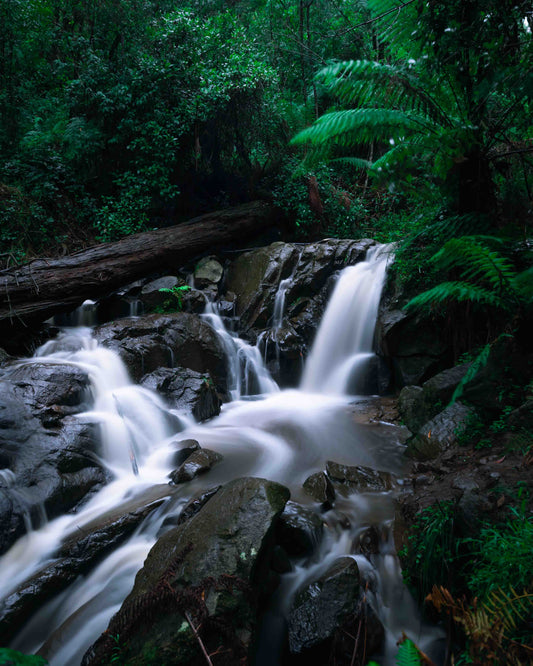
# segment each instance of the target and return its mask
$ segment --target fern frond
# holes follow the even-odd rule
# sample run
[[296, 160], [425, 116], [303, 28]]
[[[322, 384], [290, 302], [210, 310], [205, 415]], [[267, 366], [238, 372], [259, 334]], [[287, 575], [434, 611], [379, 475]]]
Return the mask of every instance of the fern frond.
[[533, 592], [525, 591], [519, 595], [511, 586], [509, 594], [501, 588], [496, 589], [489, 594], [488, 599], [485, 605], [487, 612], [492, 618], [502, 618], [504, 631], [509, 634], [515, 631], [519, 623], [524, 622], [533, 615]]
[[504, 288], [512, 292], [512, 286], [516, 273], [510, 261], [498, 253], [478, 241], [476, 237], [451, 238], [431, 259], [442, 269], [447, 270], [460, 266], [464, 266], [461, 277], [468, 280], [485, 282], [493, 289], [501, 293]]
[[445, 126], [451, 126], [452, 122], [446, 108], [448, 101], [444, 92], [433, 85], [433, 95], [429, 94], [427, 84], [416, 75], [413, 70], [404, 65], [398, 65], [362, 60], [355, 61], [351, 60], [334, 64], [322, 69], [315, 78], [346, 106], [366, 107], [371, 106], [384, 106], [388, 108], [399, 108], [412, 111], [425, 116], [431, 122]]
[[457, 386], [453, 394], [449, 404], [451, 405], [463, 394], [464, 388], [477, 374], [487, 363], [489, 358], [491, 346], [490, 343], [483, 347], [480, 353], [478, 354]]
[[406, 639], [400, 644], [396, 659], [397, 666], [421, 666], [422, 663], [419, 651], [414, 643], [410, 639]]
[[350, 157], [340, 157], [332, 160], [332, 162], [342, 163], [352, 167], [356, 169], [361, 169], [365, 170], [369, 169], [374, 165], [370, 161], [362, 158]]
[[454, 282], [444, 282], [418, 295], [409, 301], [403, 308], [408, 311], [441, 304], [454, 300], [459, 302], [468, 301], [502, 308], [506, 305], [498, 295], [482, 287], [464, 282], [456, 281]]
[[421, 126], [426, 122], [423, 117], [397, 110], [383, 109], [355, 109], [328, 113], [321, 117], [311, 126], [303, 130], [292, 139], [291, 143], [296, 144], [310, 143], [312, 147], [320, 152], [334, 146], [347, 149], [352, 148], [356, 145], [367, 144], [377, 141], [388, 142], [391, 138], [396, 141], [415, 131], [419, 131]]
[[533, 266], [532, 266], [514, 276], [512, 282], [512, 286], [525, 304], [529, 305], [533, 303]]

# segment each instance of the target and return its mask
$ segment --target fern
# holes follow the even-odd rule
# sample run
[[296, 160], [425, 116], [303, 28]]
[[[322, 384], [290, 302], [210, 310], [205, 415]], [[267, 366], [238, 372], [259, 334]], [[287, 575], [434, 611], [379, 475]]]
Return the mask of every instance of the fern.
[[487, 613], [493, 620], [501, 620], [504, 632], [509, 635], [515, 631], [520, 623], [524, 623], [530, 619], [533, 615], [533, 592], [525, 591], [519, 595], [511, 586], [508, 594], [501, 587], [491, 592], [485, 605]]
[[512, 312], [519, 304], [531, 299], [531, 286], [533, 282], [533, 272], [526, 271], [518, 276], [510, 261], [481, 241], [500, 242], [499, 239], [486, 236], [464, 236], [459, 238], [451, 238], [430, 260], [442, 270], [460, 270], [461, 280], [445, 282], [416, 296], [404, 307], [408, 310], [412, 310], [439, 305], [453, 300], [459, 302], [467, 301]]
[[456, 388], [450, 401], [450, 405], [454, 403], [463, 393], [465, 385], [472, 380], [476, 376], [480, 369], [484, 367], [487, 363], [489, 358], [491, 345], [487, 343], [471, 364], [466, 373]]
[[407, 639], [400, 644], [396, 659], [397, 666], [421, 666], [422, 663], [419, 651], [414, 643], [411, 640]]

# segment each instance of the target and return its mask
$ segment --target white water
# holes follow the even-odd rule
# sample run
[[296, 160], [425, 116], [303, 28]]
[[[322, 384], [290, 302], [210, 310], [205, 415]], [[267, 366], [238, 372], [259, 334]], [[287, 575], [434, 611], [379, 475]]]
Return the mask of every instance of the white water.
[[[361, 353], [370, 354], [373, 331], [370, 312], [376, 312], [379, 296], [372, 283], [375, 278], [382, 282], [386, 267], [377, 251], [357, 270], [351, 267], [343, 271], [316, 338], [302, 390], [280, 391], [264, 366], [258, 351], [226, 330], [213, 305], [205, 315], [219, 335], [228, 354], [229, 388], [234, 401], [226, 405], [220, 416], [205, 424], [189, 422], [179, 439], [195, 438], [205, 447], [221, 452], [225, 459], [206, 476], [177, 488], [165, 490], [173, 452], [171, 441], [176, 421], [156, 395], [131, 383], [118, 355], [97, 345], [87, 329], [75, 329], [44, 345], [37, 353], [39, 362], [76, 364], [88, 372], [92, 382], [94, 409], [78, 417], [102, 424], [101, 460], [114, 474], [114, 480], [93, 497], [78, 514], [61, 516], [19, 540], [0, 560], [0, 598], [5, 597], [49, 561], [63, 541], [119, 505], [136, 500], [155, 487], [161, 496], [173, 494], [173, 500], [154, 512], [138, 529], [136, 534], [87, 575], [39, 609], [16, 638], [12, 647], [28, 653], [39, 651], [50, 660], [51, 666], [75, 666], [109, 621], [131, 589], [135, 575], [157, 537], [167, 511], [176, 514], [176, 500], [179, 506], [204, 488], [242, 476], [262, 476], [289, 486], [293, 500], [309, 503], [300, 485], [310, 474], [323, 469], [327, 460], [400, 473], [402, 448], [397, 445], [395, 428], [362, 426], [354, 423], [343, 388], [331, 390], [332, 379], [348, 358]], [[369, 493], [338, 500], [336, 509], [350, 518], [350, 529], [338, 528], [338, 512], [324, 518], [330, 526], [315, 565], [299, 567], [287, 577], [280, 591], [286, 606], [297, 587], [321, 571], [338, 556], [352, 553], [352, 542], [365, 524], [384, 525], [392, 519], [393, 509], [390, 493]], [[423, 646], [434, 637], [418, 625], [412, 604], [404, 590], [390, 542], [383, 544], [382, 553], [371, 562], [359, 555], [355, 559], [377, 579], [376, 603], [388, 632], [388, 646], [381, 662], [385, 666], [393, 663], [394, 644], [403, 631]], [[359, 328], [360, 313], [366, 312], [363, 330], [356, 333], [359, 347], [347, 343], [340, 352], [336, 336], [346, 328], [350, 339]], [[262, 400], [242, 401], [237, 399], [249, 393], [264, 394]], [[357, 294], [347, 309], [348, 291]], [[320, 382], [320, 371], [329, 377], [327, 382]]]
[[325, 313], [304, 370], [301, 387], [305, 391], [340, 395], [348, 393], [349, 385], [357, 380], [357, 373], [363, 371], [367, 362], [372, 358], [372, 345], [377, 314], [387, 266], [391, 251], [391, 246], [375, 246], [368, 251], [365, 261], [343, 269]]

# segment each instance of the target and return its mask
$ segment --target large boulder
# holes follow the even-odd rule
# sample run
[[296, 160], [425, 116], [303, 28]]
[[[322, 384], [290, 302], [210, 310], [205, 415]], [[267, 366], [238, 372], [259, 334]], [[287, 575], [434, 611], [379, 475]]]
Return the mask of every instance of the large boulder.
[[289, 496], [289, 491], [277, 483], [255, 478], [244, 478], [230, 482], [216, 493], [186, 522], [164, 534], [150, 551], [143, 568], [137, 575], [134, 587], [106, 631], [84, 657], [83, 665], [108, 663], [114, 644], [110, 636], [121, 635], [121, 657], [126, 664], [137, 665], [202, 663], [203, 657], [195, 631], [209, 653], [222, 646], [226, 651], [222, 664], [236, 664], [246, 657], [256, 626], [256, 611], [258, 600], [269, 579], [269, 566], [273, 551], [275, 526]]
[[[347, 664], [353, 663], [354, 652], [361, 658], [364, 652], [370, 654], [379, 649], [384, 639], [384, 628], [366, 601], [356, 562], [351, 557], [343, 557], [334, 562], [323, 575], [309, 583], [297, 593], [289, 613], [288, 626], [289, 649], [292, 655], [301, 655], [301, 660], [291, 660], [290, 663]], [[360, 635], [366, 638], [357, 642], [354, 637], [358, 634], [357, 627], [360, 622], [362, 626]]]
[[141, 385], [158, 393], [164, 398], [171, 409], [175, 409], [181, 412], [192, 414], [197, 421], [204, 421], [219, 414], [221, 402], [209, 373], [202, 374], [186, 368], [160, 368], [146, 375], [140, 381]]
[[380, 310], [376, 327], [376, 336], [379, 352], [389, 363], [392, 373], [392, 381], [394, 386], [399, 388], [409, 385], [419, 385], [451, 362], [451, 349], [449, 341], [444, 334], [442, 322], [429, 316], [408, 314], [397, 308], [396, 304], [388, 305], [385, 301]]
[[406, 453], [410, 458], [421, 461], [432, 460], [455, 444], [463, 431], [464, 431], [475, 414], [473, 409], [459, 402], [455, 403], [447, 407], [436, 416], [421, 427], [416, 435], [408, 441]]
[[173, 367], [180, 366], [201, 373], [209, 373], [215, 384], [216, 389], [223, 395], [226, 390], [226, 361], [223, 348], [216, 334], [206, 321], [193, 314], [180, 312], [166, 315], [153, 314], [142, 317], [125, 319], [98, 327], [94, 334], [98, 341], [105, 346], [117, 351], [125, 363], [133, 379], [138, 382], [145, 374], [163, 367]]
[[96, 425], [84, 422], [72, 415], [85, 411], [90, 403], [89, 379], [84, 372], [73, 366], [61, 363], [47, 364], [37, 362], [24, 364], [7, 372], [0, 383], [0, 554], [25, 532], [28, 521], [36, 528], [43, 519], [43, 509], [49, 519], [73, 509], [91, 492], [108, 480], [108, 475], [98, 462], [99, 439]]
[[470, 365], [464, 364], [444, 370], [423, 383], [422, 387], [414, 386], [405, 386], [399, 394], [398, 407], [400, 415], [404, 423], [411, 431], [416, 433], [422, 425], [438, 414], [450, 402], [455, 390], [466, 374]]

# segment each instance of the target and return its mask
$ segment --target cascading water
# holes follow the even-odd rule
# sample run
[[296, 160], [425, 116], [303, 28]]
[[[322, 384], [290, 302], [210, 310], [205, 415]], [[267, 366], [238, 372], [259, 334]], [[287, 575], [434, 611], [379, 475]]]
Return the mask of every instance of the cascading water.
[[[214, 306], [209, 304], [205, 315], [219, 335], [228, 354], [231, 401], [220, 416], [204, 424], [198, 424], [170, 412], [155, 394], [130, 383], [124, 366], [116, 354], [97, 345], [87, 329], [73, 329], [38, 350], [38, 363], [71, 363], [85, 370], [91, 379], [94, 407], [78, 418], [102, 424], [101, 460], [113, 474], [113, 481], [96, 494], [76, 515], [63, 515], [21, 538], [0, 560], [0, 598], [5, 598], [53, 558], [61, 544], [90, 524], [102, 519], [112, 507], [132, 504], [146, 496], [170, 499], [149, 515], [131, 537], [86, 576], [79, 579], [37, 611], [11, 645], [27, 653], [40, 651], [55, 666], [75, 666], [109, 621], [131, 589], [134, 577], [159, 535], [167, 514], [175, 515], [190, 497], [200, 494], [204, 488], [243, 476], [261, 476], [289, 486], [293, 500], [309, 503], [301, 484], [309, 475], [324, 468], [328, 459], [350, 465], [363, 465], [397, 474], [401, 471], [402, 448], [398, 444], [395, 431], [386, 425], [366, 427], [355, 424], [344, 394], [357, 354], [370, 353], [376, 312], [385, 271], [385, 249], [376, 248], [363, 264], [343, 270], [319, 330], [300, 391], [280, 391], [262, 363], [259, 352], [228, 332]], [[337, 557], [352, 553], [352, 544], [365, 525], [382, 525], [386, 534], [393, 515], [391, 493], [365, 493], [338, 500], [338, 510], [349, 517], [351, 528], [337, 530], [334, 515], [323, 517], [330, 528], [312, 565], [297, 568], [285, 578], [278, 595], [282, 600], [272, 614], [284, 614], [296, 589]], [[403, 629], [429, 652], [434, 635], [416, 624], [416, 615], [401, 583], [397, 562], [389, 538], [371, 562], [362, 556], [354, 556], [362, 568], [371, 569], [378, 582], [373, 593], [375, 604], [389, 635], [386, 650], [380, 657], [383, 666], [393, 664], [394, 644]], [[181, 428], [180, 439], [192, 438], [223, 455], [223, 460], [206, 476], [175, 488], [167, 485], [174, 452], [171, 436]], [[277, 664], [275, 634], [257, 657], [257, 664]], [[264, 394], [261, 400], [239, 401], [246, 390]], [[242, 380], [243, 367], [252, 373], [254, 387]], [[365, 312], [364, 323], [358, 331], [358, 315]], [[3, 476], [10, 482], [9, 470], [3, 470]]]
[[373, 357], [372, 346], [374, 331], [381, 294], [392, 247], [388, 245], [374, 247], [370, 249], [365, 260], [342, 271], [318, 331], [309, 357], [305, 367], [301, 385], [303, 391], [334, 394], [345, 394], [363, 372], [369, 360]]

